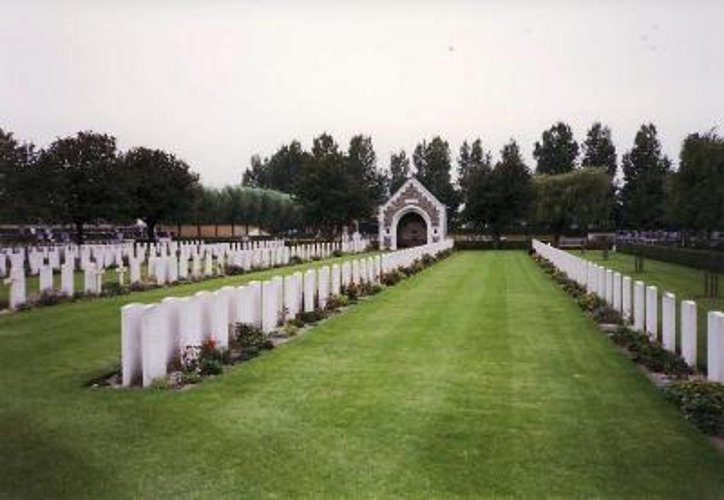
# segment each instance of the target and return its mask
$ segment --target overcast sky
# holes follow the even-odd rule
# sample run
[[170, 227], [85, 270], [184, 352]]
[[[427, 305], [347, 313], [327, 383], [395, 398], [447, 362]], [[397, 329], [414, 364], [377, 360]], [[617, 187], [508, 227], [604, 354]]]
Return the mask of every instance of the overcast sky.
[[266, 2], [167, 0], [66, 1], [0, 0], [0, 126], [43, 147], [55, 138], [88, 129], [116, 136], [122, 149], [140, 145], [167, 149], [188, 161], [208, 185], [237, 183], [252, 154], [270, 155], [278, 146], [297, 137], [308, 148], [313, 137], [327, 130], [344, 146], [355, 132], [372, 135], [380, 166], [387, 168], [390, 152], [404, 147], [409, 153], [419, 140], [440, 134], [450, 142], [455, 154], [463, 139], [478, 137], [496, 153], [511, 136], [518, 140], [532, 167], [531, 146], [554, 121], [563, 120], [571, 124], [580, 143], [593, 120], [610, 125], [619, 154], [629, 148], [640, 123], [651, 121], [658, 127], [665, 152], [676, 159], [685, 134], [724, 126], [724, 1], [649, 1], [547, 2], [543, 1], [371, 2]]

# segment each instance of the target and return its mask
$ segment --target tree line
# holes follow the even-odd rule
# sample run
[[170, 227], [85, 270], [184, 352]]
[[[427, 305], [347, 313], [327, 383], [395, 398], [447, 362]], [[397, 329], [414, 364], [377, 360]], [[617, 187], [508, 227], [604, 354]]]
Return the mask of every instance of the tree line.
[[439, 136], [419, 142], [410, 156], [403, 150], [391, 154], [387, 169], [378, 168], [371, 137], [362, 135], [352, 137], [346, 151], [342, 151], [332, 137], [325, 133], [314, 139], [312, 151], [305, 151], [297, 140], [284, 145], [268, 158], [252, 157], [251, 167], [242, 174], [245, 185], [269, 188], [291, 193], [301, 204], [307, 224], [342, 225], [357, 219], [373, 218], [378, 205], [413, 175], [448, 207], [448, 219], [456, 228], [498, 235], [505, 231], [518, 231], [531, 226], [558, 234], [574, 230], [626, 228], [637, 229], [681, 228], [710, 231], [719, 227], [724, 219], [724, 171], [723, 140], [714, 131], [691, 134], [683, 142], [678, 171], [662, 152], [654, 124], [643, 124], [636, 134], [631, 148], [622, 155], [620, 165], [609, 127], [597, 122], [589, 128], [582, 143], [577, 142], [569, 125], [559, 121], [543, 132], [533, 148], [534, 168], [527, 166], [514, 139], [502, 147], [497, 162], [479, 139], [463, 142], [458, 151], [454, 180], [452, 152], [449, 143]]
[[132, 223], [139, 219], [145, 222], [149, 238], [154, 238], [156, 226], [162, 222], [191, 223], [240, 224], [259, 226], [274, 232], [299, 225], [300, 209], [288, 194], [268, 190], [229, 186], [219, 190], [200, 185], [199, 177], [186, 162], [163, 150], [137, 146], [127, 151], [119, 151], [113, 136], [91, 132], [79, 132], [73, 136], [59, 138], [43, 149], [36, 148], [32, 143], [18, 141], [12, 133], [0, 129], [0, 197], [3, 201], [0, 211], [0, 220], [7, 223], [46, 224], [72, 224], [75, 228], [76, 241], [83, 242], [85, 225], [93, 223]]
[[58, 139], [43, 150], [15, 139], [11, 133], [0, 130], [0, 194], [3, 200], [0, 218], [7, 222], [75, 224], [80, 239], [85, 224], [100, 221], [120, 222], [142, 219], [151, 233], [158, 222], [242, 224], [260, 226], [271, 231], [303, 228], [332, 233], [356, 221], [374, 220], [378, 206], [413, 175], [446, 205], [453, 229], [497, 235], [507, 232], [538, 230], [562, 234], [572, 231], [621, 228], [639, 229], [678, 228], [702, 231], [720, 230], [724, 215], [724, 140], [713, 131], [691, 134], [683, 141], [677, 170], [663, 153], [654, 124], [641, 125], [630, 149], [619, 158], [608, 126], [594, 122], [579, 145], [569, 125], [559, 122], [544, 131], [533, 147], [534, 167], [527, 165], [515, 139], [502, 146], [496, 159], [479, 138], [462, 143], [454, 160], [450, 144], [440, 136], [417, 143], [410, 156], [404, 149], [391, 154], [386, 168], [380, 168], [371, 137], [356, 134], [343, 149], [328, 132], [315, 138], [309, 151], [294, 139], [266, 158], [254, 156], [242, 176], [242, 185], [216, 189], [204, 187], [186, 162], [165, 151], [141, 147], [119, 152], [114, 137], [89, 131]]

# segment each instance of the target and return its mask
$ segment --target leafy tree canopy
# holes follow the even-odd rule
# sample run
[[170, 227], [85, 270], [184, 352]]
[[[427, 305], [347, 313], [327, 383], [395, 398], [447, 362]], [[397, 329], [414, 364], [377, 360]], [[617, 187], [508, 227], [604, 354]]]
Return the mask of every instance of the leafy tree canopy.
[[549, 129], [543, 132], [541, 142], [535, 142], [533, 155], [537, 162], [536, 174], [558, 174], [572, 171], [575, 167], [575, 163], [578, 153], [578, 145], [574, 138], [573, 133], [569, 125], [562, 122], [558, 122]]

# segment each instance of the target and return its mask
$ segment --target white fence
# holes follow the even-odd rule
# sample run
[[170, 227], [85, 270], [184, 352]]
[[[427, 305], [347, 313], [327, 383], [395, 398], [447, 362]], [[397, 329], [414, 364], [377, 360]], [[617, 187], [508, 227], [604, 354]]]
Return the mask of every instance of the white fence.
[[[175, 242], [145, 245], [132, 243], [118, 244], [70, 246], [46, 248], [21, 248], [0, 250], [0, 278], [8, 273], [7, 263], [10, 263], [9, 277], [4, 282], [10, 289], [9, 308], [14, 309], [27, 301], [26, 263], [31, 275], [39, 275], [39, 292], [56, 290], [70, 297], [75, 293], [74, 271], [78, 270], [84, 273], [83, 293], [94, 295], [100, 294], [102, 290], [103, 276], [107, 269], [113, 267], [120, 285], [142, 282], [146, 271], [145, 279], [163, 285], [181, 280], [197, 279], [223, 274], [226, 263], [247, 271], [289, 264], [292, 258], [309, 259], [330, 257], [336, 250], [345, 253], [361, 253], [368, 248], [369, 241], [361, 237], [348, 241], [286, 246], [283, 240], [274, 240], [250, 243], [225, 243], [207, 244], [200, 242]], [[52, 274], [60, 269], [60, 282], [56, 284]]]
[[[682, 301], [677, 311], [675, 294], [666, 291], [660, 296], [657, 287], [638, 281], [632, 282], [631, 278], [534, 239], [533, 249], [589, 292], [597, 295], [622, 315], [625, 321], [636, 330], [644, 332], [653, 340], [660, 340], [665, 348], [672, 352], [676, 352], [676, 329], [678, 313], [681, 338], [680, 352], [684, 360], [691, 366], [696, 368], [697, 358], [697, 306], [692, 300]], [[724, 383], [724, 313], [717, 311], [709, 311], [707, 315], [707, 379]]]
[[147, 387], [155, 378], [166, 376], [169, 363], [187, 346], [196, 346], [208, 339], [215, 339], [220, 347], [228, 347], [230, 331], [236, 323], [245, 323], [259, 327], [268, 334], [302, 311], [311, 311], [318, 307], [324, 307], [331, 295], [339, 294], [342, 287], [362, 283], [379, 283], [382, 274], [409, 265], [426, 254], [435, 255], [453, 247], [452, 239], [366, 258], [361, 258], [307, 270], [304, 274], [297, 272], [285, 277], [277, 276], [265, 281], [254, 281], [239, 287], [227, 286], [215, 291], [202, 291], [188, 297], [169, 297], [156, 304], [146, 305], [135, 303], [124, 306], [121, 311], [122, 382], [124, 386], [140, 383]]

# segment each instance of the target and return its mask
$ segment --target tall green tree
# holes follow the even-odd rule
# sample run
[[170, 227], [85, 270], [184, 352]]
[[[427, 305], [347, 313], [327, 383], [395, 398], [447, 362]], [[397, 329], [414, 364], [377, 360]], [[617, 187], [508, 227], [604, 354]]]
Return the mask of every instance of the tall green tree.
[[21, 143], [15, 139], [11, 132], [7, 132], [0, 128], [0, 199], [5, 201], [0, 204], [0, 220], [13, 223], [28, 222], [38, 213], [33, 204], [37, 196], [33, 196], [39, 180], [32, 178], [34, 163], [36, 155], [34, 146], [29, 143]]
[[412, 159], [416, 169], [416, 176], [423, 185], [447, 207], [448, 221], [455, 222], [459, 199], [451, 180], [451, 161], [449, 144], [437, 135], [428, 143], [424, 141], [416, 146]]
[[612, 204], [611, 193], [609, 186], [610, 180], [605, 168], [586, 167], [565, 174], [551, 175], [538, 175], [534, 176], [535, 200], [533, 211], [534, 219], [538, 225], [547, 227], [558, 238], [574, 227], [580, 230], [586, 231], [591, 228], [606, 229], [610, 228], [610, 220]]
[[460, 149], [458, 160], [457, 178], [460, 194], [460, 199], [465, 201], [471, 179], [471, 175], [478, 170], [481, 169], [492, 170], [492, 155], [483, 148], [481, 138], [476, 138], [470, 146], [467, 141], [464, 141]]
[[671, 168], [671, 163], [661, 152], [661, 146], [657, 136], [656, 127], [652, 124], [644, 124], [637, 132], [632, 149], [622, 157], [622, 168], [624, 175], [624, 183], [621, 193], [621, 206], [623, 222], [626, 227], [634, 229], [650, 229], [659, 228], [664, 225], [665, 203], [666, 198], [665, 187]]
[[411, 176], [410, 161], [404, 150], [401, 150], [397, 153], [392, 153], [390, 157], [390, 164], [389, 168], [390, 178], [389, 192], [391, 194], [397, 191]]
[[490, 155], [483, 154], [479, 157], [484, 159], [478, 165], [471, 169], [463, 214], [464, 219], [478, 230], [487, 229], [498, 239], [506, 227], [525, 221], [533, 198], [533, 192], [530, 171], [520, 153], [519, 147], [513, 139], [501, 149], [501, 158], [491, 170], [489, 165]]
[[115, 137], [91, 132], [79, 132], [76, 136], [58, 139], [39, 154], [35, 178], [41, 185], [44, 197], [35, 201], [48, 209], [53, 222], [72, 223], [75, 227], [76, 241], [80, 243], [84, 242], [84, 227], [87, 223], [103, 220], [115, 219], [118, 215], [119, 203], [123, 202], [122, 193], [118, 193], [115, 173], [118, 162]]
[[689, 229], [710, 232], [717, 229], [724, 229], [724, 140], [713, 131], [703, 134], [696, 133], [688, 135], [681, 148], [679, 170], [675, 175], [672, 188], [675, 192], [676, 200], [670, 204], [676, 206], [676, 219], [684, 228]]
[[195, 187], [198, 182], [198, 175], [191, 171], [187, 164], [173, 155], [162, 150], [139, 147], [130, 150], [123, 155], [121, 161], [121, 177], [124, 183], [126, 211], [131, 217], [143, 220], [146, 224], [149, 239], [155, 239], [155, 229], [158, 223], [163, 221], [178, 220], [186, 216], [186, 212], [189, 208], [189, 201], [196, 191]]
[[386, 179], [377, 167], [377, 159], [372, 142], [371, 137], [362, 135], [356, 135], [351, 138], [346, 157], [346, 165], [352, 182], [357, 186], [355, 200], [356, 206], [353, 211], [352, 216], [356, 219], [366, 218], [371, 216], [384, 199], [386, 194]]
[[250, 168], [243, 173], [242, 181], [245, 186], [269, 189], [292, 194], [297, 193], [298, 185], [302, 171], [302, 167], [308, 156], [298, 141], [294, 140], [289, 144], [281, 146], [271, 157], [264, 159], [257, 155], [252, 156]]
[[304, 164], [300, 184], [299, 198], [304, 208], [305, 220], [312, 226], [322, 229], [327, 229], [337, 232], [342, 226], [350, 223], [354, 220], [358, 205], [358, 193], [354, 192], [359, 188], [353, 184], [350, 170], [346, 168], [345, 157], [331, 135], [325, 133], [314, 139], [311, 155]]
[[595, 122], [588, 131], [586, 138], [582, 146], [583, 151], [582, 166], [593, 167], [605, 167], [610, 177], [615, 177], [617, 169], [617, 157], [616, 150], [611, 137], [611, 131], [609, 127], [604, 126], [599, 122]]
[[579, 147], [575, 140], [570, 126], [562, 122], [558, 122], [549, 129], [543, 132], [541, 142], [535, 142], [533, 155], [537, 162], [536, 173], [541, 174], [557, 174], [569, 172], [574, 169]]

